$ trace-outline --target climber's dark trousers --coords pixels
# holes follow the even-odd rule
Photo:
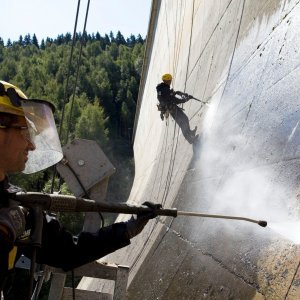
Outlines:
[[[186,140],[190,141],[190,139],[194,136],[194,132],[190,130],[189,120],[186,114],[178,107],[174,105],[174,109],[171,109],[173,110],[169,112],[177,124],[181,129],[183,134],[186,139]]]

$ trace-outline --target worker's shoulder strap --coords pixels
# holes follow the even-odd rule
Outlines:
[[[0,193],[9,194],[15,194],[19,192],[25,192],[25,190],[17,186],[13,185],[9,182],[7,177],[2,181],[0,183]]]
[[[0,208],[5,207],[9,207],[10,205],[10,199],[13,197],[11,196],[16,194],[16,193],[24,191],[23,189],[17,186],[13,185],[9,183],[7,178],[5,178],[5,180],[1,182],[0,183]]]
[[[7,191],[8,194],[15,194],[19,192],[25,192],[25,190],[17,186],[13,185],[9,183],[9,185]]]

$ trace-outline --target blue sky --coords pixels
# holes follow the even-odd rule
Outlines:
[[[73,35],[78,0],[1,0],[0,36],[6,44],[8,37],[13,41],[18,40],[20,35],[24,36],[29,33],[31,36],[35,33],[39,42],[46,37],[56,38],[58,34],[64,34],[69,32]],[[147,32],[151,6],[151,0],[90,0],[90,6],[86,29],[88,33],[96,33],[97,31],[102,35],[111,31],[116,33],[119,29],[125,38],[133,34],[135,35],[140,34],[145,37]],[[82,32],[88,0],[81,0],[80,5],[80,11],[77,28],[77,32]]]

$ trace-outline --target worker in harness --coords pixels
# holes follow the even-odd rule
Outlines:
[[[160,116],[162,120],[170,114],[181,129],[184,137],[191,144],[193,144],[196,138],[195,132],[196,134],[197,127],[193,130],[190,129],[189,120],[187,116],[183,111],[183,108],[179,107],[178,104],[184,103],[188,101],[194,97],[179,91],[175,91],[170,88],[172,81],[172,75],[167,73],[162,76],[162,82],[156,86],[157,94],[157,98],[159,102],[157,106],[160,112]]]
[[[63,156],[53,116],[54,106],[47,101],[32,99],[28,99],[18,87],[0,80],[0,291],[4,299],[23,299],[19,290],[14,290],[13,277],[15,263],[22,254],[30,258],[32,254],[30,240],[31,234],[34,230],[33,213],[30,209],[19,206],[11,199],[13,194],[22,190],[8,183],[8,174],[17,172],[32,173],[42,170],[60,161]],[[152,209],[154,213],[148,213],[136,216],[125,222],[120,222],[101,228],[95,233],[81,232],[75,244],[72,234],[65,230],[56,218],[44,213],[41,247],[37,250],[36,259],[38,263],[69,270],[95,260],[130,244],[130,239],[139,234],[150,219],[155,217],[154,209],[159,206],[152,203],[145,204]]]

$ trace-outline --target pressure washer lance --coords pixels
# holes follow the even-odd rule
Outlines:
[[[125,203],[111,203],[103,201],[97,201],[80,198],[72,196],[55,194],[35,193],[22,193],[24,192],[15,194],[15,200],[21,204],[19,205],[33,209],[39,207],[38,211],[67,212],[104,212],[130,214],[138,214],[150,212],[154,210],[146,206],[136,206]],[[226,219],[239,220],[255,223],[263,227],[267,227],[267,222],[265,221],[258,220],[242,217],[223,215],[209,214],[193,212],[179,211],[175,208],[165,209],[161,208],[155,210],[156,215],[176,217],[181,215],[184,216],[191,216]]]
[[[186,93],[180,91],[176,91],[175,94],[176,94],[183,97],[183,98],[187,100],[187,101],[192,99],[202,103],[202,104],[209,105],[207,102],[194,97],[193,95],[190,95]]]
[[[177,211],[177,215],[192,216],[205,217],[212,218],[229,219],[236,220],[240,220],[255,223],[261,226],[262,227],[266,227],[267,225],[267,221],[250,219],[250,218],[241,217],[224,215],[207,214],[201,213],[193,212]]]
[[[191,98],[190,99],[194,100],[206,105],[210,105],[208,103],[199,99],[192,96],[190,96]]]
[[[186,94],[188,99],[191,99],[199,102],[206,105],[209,105],[207,102],[194,97],[194,96]]]

